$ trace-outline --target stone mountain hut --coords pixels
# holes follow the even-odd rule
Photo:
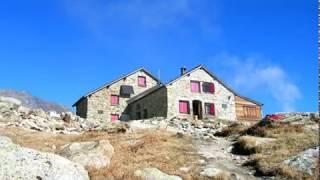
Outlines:
[[[221,80],[206,68],[202,64],[188,71],[184,68],[181,68],[180,76],[164,85],[154,76],[149,72],[143,68],[138,69],[113,81],[104,85],[80,98],[75,104],[77,115],[86,118],[94,119],[98,121],[109,121],[128,120],[145,119],[155,117],[173,118],[174,117],[185,119],[224,119],[233,121],[240,120],[248,120],[252,121],[260,120],[262,116],[262,104],[249,98],[242,96],[229,87]]]

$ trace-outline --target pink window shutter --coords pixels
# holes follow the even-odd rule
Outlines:
[[[141,86],[146,86],[146,78],[144,77],[138,77],[138,85]]]
[[[215,91],[215,86],[212,82],[212,84],[210,84],[210,93],[214,93]]]
[[[116,105],[119,104],[119,100],[118,96],[112,95],[111,98],[111,103],[112,105]]]
[[[179,109],[180,113],[188,113],[188,103],[186,102],[179,102]]]
[[[200,90],[200,86],[198,82],[191,82],[191,92],[199,92]]]
[[[210,104],[210,113],[211,115],[215,115],[215,105],[214,104]]]
[[[118,120],[119,120],[119,115],[115,114],[112,114],[111,117],[111,121],[114,122]]]

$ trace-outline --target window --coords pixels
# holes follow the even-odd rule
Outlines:
[[[142,76],[139,76],[138,79],[138,86],[142,87],[146,87],[146,77]]]
[[[136,118],[137,120],[141,119],[141,112],[136,112]]]
[[[189,112],[189,102],[187,101],[179,101],[179,112],[185,114],[189,114],[190,110]]]
[[[200,92],[200,82],[196,81],[191,81],[191,92]]]
[[[119,105],[119,96],[117,95],[111,95],[111,105]]]
[[[103,110],[98,110],[98,114],[103,114]]]
[[[147,119],[148,117],[148,113],[147,109],[144,109],[143,113],[144,119]]]
[[[228,105],[227,107],[227,104],[222,104],[222,108],[225,109],[227,109]]]
[[[138,104],[136,106],[136,119],[141,119],[141,112],[140,109],[141,111],[141,106],[142,105]]]
[[[111,114],[111,121],[114,122],[118,120],[119,120],[119,115],[117,114]]]
[[[214,83],[204,82],[202,86],[203,86],[203,92],[212,93],[212,95],[215,91],[215,87]]]
[[[214,117],[215,113],[215,105],[212,103],[205,103],[205,110],[206,114],[211,115],[213,115]]]

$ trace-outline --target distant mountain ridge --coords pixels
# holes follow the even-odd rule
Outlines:
[[[4,89],[6,90],[0,90],[0,96],[9,97],[15,98],[21,101],[23,106],[34,109],[40,109],[40,108],[47,112],[51,111],[55,111],[59,113],[64,112],[70,111],[70,110],[62,105],[60,105],[56,103],[50,102],[34,96],[26,92],[19,92],[14,90],[10,90]]]

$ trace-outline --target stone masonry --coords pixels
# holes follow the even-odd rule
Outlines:
[[[168,117],[172,117],[189,118],[193,118],[192,100],[197,100],[201,101],[201,104],[203,111],[204,118],[216,118],[230,120],[236,120],[235,97],[233,93],[216,80],[204,70],[201,67],[193,72],[179,79],[171,84],[167,84],[168,100]],[[215,87],[215,94],[206,93],[202,92],[198,93],[191,92],[190,87],[190,81],[193,80],[200,81],[200,83],[207,82],[214,83]],[[179,100],[185,100],[189,102],[190,106],[190,114],[179,114]],[[205,103],[215,103],[215,109],[216,113],[215,117],[208,115],[204,112],[205,107],[204,106]]]
[[[85,118],[91,119],[102,122],[111,120],[111,114],[115,114],[119,115],[120,119],[125,120],[130,119],[129,114],[127,107],[128,107],[127,100],[134,96],[143,92],[157,85],[158,84],[158,80],[150,76],[145,70],[141,69],[128,76],[126,76],[111,84],[89,95],[82,100],[77,103],[77,114]],[[120,89],[121,85],[128,85],[132,86],[134,90],[134,94],[129,97],[124,97],[120,96]],[[142,76],[146,77],[146,87],[142,87],[138,86],[138,76]],[[111,105],[111,95],[119,95],[119,105]]]
[[[188,119],[193,119],[197,117],[200,119],[217,119],[233,121],[237,120],[236,96],[240,95],[234,91],[203,66],[201,65],[189,71],[184,70],[178,78],[166,84],[159,83],[159,80],[143,69],[139,69],[132,73],[106,85],[82,98],[75,104],[77,107],[77,115],[99,122],[111,121],[111,115],[119,115],[120,120],[127,120],[146,119],[156,117]],[[129,85],[133,87],[135,93],[128,97],[122,97],[120,94],[120,89],[122,85]],[[191,82],[196,80],[200,87],[200,92],[191,92]],[[146,76],[146,87],[140,87],[138,84],[138,76]],[[119,95],[119,105],[111,105],[111,95]],[[184,107],[188,104],[188,112],[180,113],[180,100]],[[214,91],[203,91],[208,84],[212,87],[214,84]],[[262,104],[255,103],[260,109]],[[251,102],[255,102],[247,98]]]
[[[235,97],[234,93],[217,80],[210,74],[202,68],[200,67],[189,72],[173,81],[166,84],[141,98],[135,100],[131,100],[130,105],[130,113],[132,119],[145,119],[155,117],[174,118],[172,117],[183,119],[192,119],[195,117],[193,113],[193,101],[200,101],[202,112],[202,119],[223,119],[232,121],[236,120]],[[206,93],[202,91],[202,82],[213,83],[215,87],[215,93]],[[189,101],[189,110],[190,110],[188,114],[183,114],[179,112],[179,101]],[[201,90],[199,93],[191,92],[190,85],[191,81],[199,81]],[[215,115],[210,115],[205,112],[205,103],[213,103],[215,106]],[[137,117],[136,113],[140,113],[140,117]],[[146,111],[148,115],[144,115]]]

